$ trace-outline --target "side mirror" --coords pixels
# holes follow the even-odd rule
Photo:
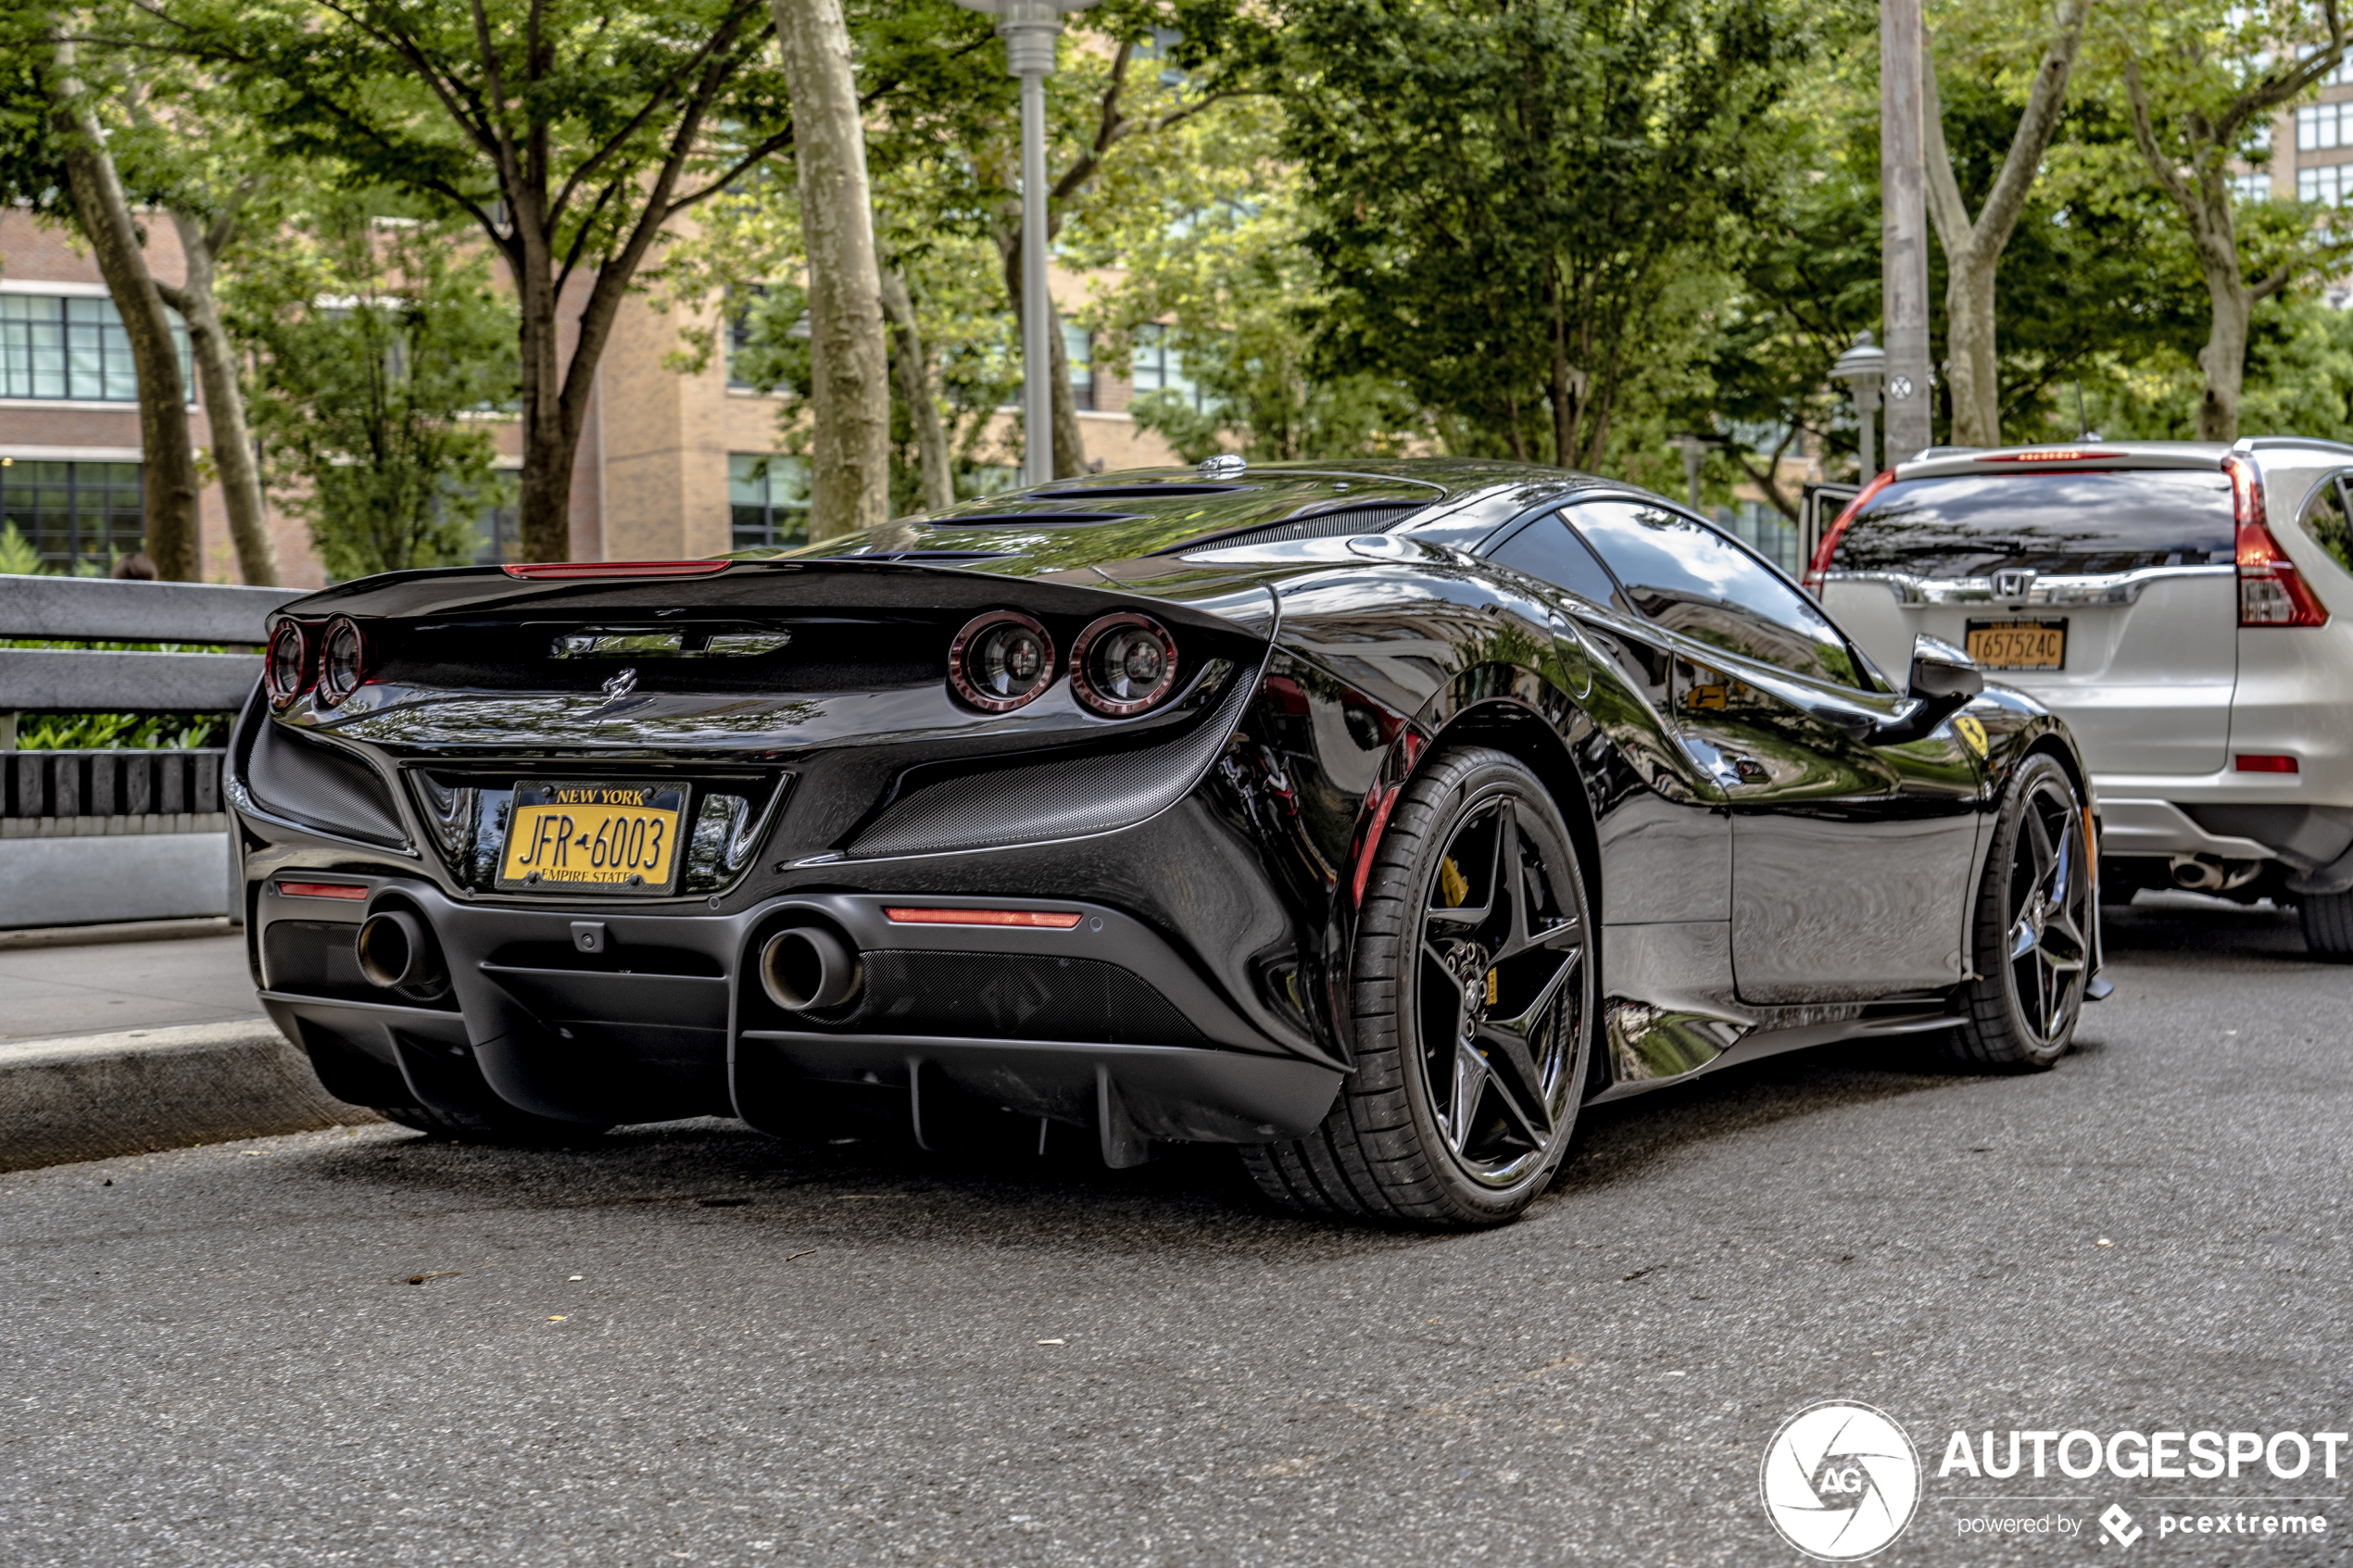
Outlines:
[[[1881,746],[1909,744],[1923,739],[1984,689],[1982,670],[1964,650],[1924,633],[1916,636],[1907,683],[1907,696],[1915,705],[1904,717],[1878,724],[1868,738],[1868,744]]]
[[[1916,635],[1907,682],[1907,696],[1921,700],[1961,699],[1947,703],[1947,712],[1983,691],[1984,682],[1981,667],[1964,650],[1931,635],[1922,633]]]

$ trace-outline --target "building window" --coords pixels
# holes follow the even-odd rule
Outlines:
[[[144,549],[142,469],[140,464],[0,459],[0,518],[32,546],[46,569],[69,574],[81,566],[105,573],[117,557]]]
[[[1069,382],[1076,408],[1091,410],[1097,407],[1095,382],[1091,360],[1091,332],[1086,328],[1064,320],[1061,324]]]
[[[2299,150],[2322,150],[2353,145],[2353,100],[2341,103],[2327,103],[2301,107],[2296,110],[2296,144]]]
[[[137,378],[128,337],[113,302],[107,298],[0,295],[0,397],[51,400],[136,402]],[[178,350],[182,383],[193,398],[193,360],[184,324],[176,313],[167,313]]]
[[[1136,328],[1133,361],[1135,392],[1172,392],[1196,412],[1207,411],[1208,404],[1197,383],[1186,371],[1181,352],[1169,345],[1167,328],[1156,323],[1146,323]]]
[[[2353,183],[2346,179],[2347,165],[2331,165],[2297,169],[2297,196],[2300,201],[2314,202],[2333,207],[2341,205],[2347,185]]]
[[[2262,202],[2270,199],[2271,189],[2271,175],[2266,171],[2256,171],[2227,176],[2227,183],[2233,199],[2242,202]]]
[[[810,508],[810,476],[808,460],[799,457],[732,453],[729,458],[729,495],[732,549],[746,549],[799,546],[807,542]]]

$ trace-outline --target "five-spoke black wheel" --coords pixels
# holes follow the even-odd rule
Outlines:
[[[1317,1133],[1296,1143],[1247,1148],[1245,1158],[1264,1189],[1298,1208],[1453,1225],[1499,1223],[1513,1217],[1543,1190],[1568,1145],[1584,1090],[1597,1011],[1586,879],[1566,823],[1541,782],[1516,759],[1486,748],[1465,748],[1433,759],[1403,791],[1386,825],[1361,903],[1352,989],[1358,1067]]]
[[[2015,1069],[2047,1069],[2066,1051],[2079,1019],[2094,955],[2097,915],[2082,803],[2072,780],[2053,758],[2039,754],[2025,760],[2012,784],[1980,889],[1974,934],[1977,976],[1968,994],[1964,1023],[1954,1045],[1961,1056],[1973,1060]]]

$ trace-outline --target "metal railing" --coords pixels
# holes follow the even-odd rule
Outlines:
[[[259,647],[268,616],[302,591],[206,584],[0,574],[0,639],[186,644]],[[258,654],[0,648],[0,715],[37,712],[233,712],[241,708],[261,672]]]
[[[0,927],[157,918],[221,911],[231,901],[222,870],[228,860],[221,748],[18,750],[19,716],[48,713],[233,714],[244,706],[261,672],[258,651],[199,652],[0,647]],[[187,645],[258,651],[269,615],[301,590],[0,574],[0,639]]]

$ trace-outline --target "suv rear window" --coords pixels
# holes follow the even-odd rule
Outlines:
[[[2029,569],[2044,576],[2115,572],[2147,567],[2228,564],[2234,560],[2235,530],[2229,479],[2218,470],[2145,470],[1963,475],[1897,482],[1881,492],[1842,533],[1831,570],[1892,571],[1922,578],[1980,578],[2000,569]]]

